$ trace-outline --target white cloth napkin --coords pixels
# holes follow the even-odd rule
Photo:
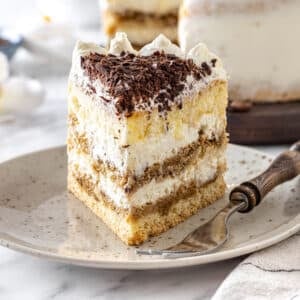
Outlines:
[[[265,299],[280,300],[300,300],[300,232],[294,236],[283,242],[277,245],[258,252],[251,255],[236,267],[232,272],[225,280],[218,289],[212,300],[249,300],[261,300]]]

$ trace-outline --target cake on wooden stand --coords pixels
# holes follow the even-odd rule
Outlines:
[[[188,50],[200,41],[205,43],[216,53],[221,57],[230,76],[229,85],[229,97],[233,104],[228,119],[231,141],[250,144],[257,143],[271,143],[292,142],[297,136],[299,139],[300,125],[300,105],[299,101],[300,97],[300,39],[294,38],[300,34],[300,2],[296,0],[245,0],[241,1],[231,0],[184,0],[180,11],[179,26],[179,40],[183,50]]]

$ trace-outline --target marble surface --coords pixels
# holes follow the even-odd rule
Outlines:
[[[10,300],[15,299],[109,299],[175,299],[210,299],[217,287],[240,260],[238,259],[206,266],[167,271],[111,271],[91,269],[65,265],[57,263],[49,262],[27,256],[4,249],[0,249],[0,276],[1,280],[0,289],[0,299]]]
[[[0,299],[12,300],[19,299],[142,299],[210,299],[216,289],[224,279],[243,258],[240,258],[204,266],[166,271],[111,271],[82,268],[43,260],[0,247]],[[30,75],[39,78],[43,83],[47,91],[47,98],[45,103],[36,111],[26,118],[20,118],[0,123],[0,157],[1,161],[26,153],[48,147],[64,144],[66,136],[66,83],[68,66],[61,66],[57,70],[50,61],[37,61],[21,51],[12,63],[13,73]],[[9,5],[10,11],[4,14],[1,8],[0,13],[0,24],[11,23],[14,18],[10,17],[16,4],[24,1],[11,0]],[[260,150],[275,154],[284,149],[285,145],[276,147],[259,147]],[[27,5],[35,1],[26,1]],[[31,11],[27,7],[26,12]]]

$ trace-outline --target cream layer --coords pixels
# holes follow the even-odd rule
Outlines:
[[[138,176],[144,173],[145,168],[156,163],[160,163],[166,159],[175,155],[181,149],[198,140],[200,130],[204,138],[211,139],[219,139],[224,133],[226,125],[224,119],[215,113],[203,113],[196,124],[179,123],[177,128],[154,134],[133,143],[128,144],[130,137],[134,132],[126,124],[124,120],[120,120],[112,114],[108,114],[105,109],[95,107],[94,102],[77,87],[72,85],[69,98],[69,112],[75,115],[78,122],[73,125],[78,135],[84,135],[88,140],[91,153],[93,159],[111,163],[122,174],[129,172]],[[163,122],[161,119],[157,121]],[[136,124],[142,126],[144,124]]]
[[[221,57],[230,77],[230,92],[238,90],[234,95],[240,99],[253,99],[262,91],[272,90],[272,95],[286,92],[299,90],[300,74],[300,62],[299,58],[300,48],[300,39],[294,38],[300,35],[299,17],[300,13],[300,1],[284,1],[278,2],[275,8],[251,13],[230,12],[206,15],[196,9],[197,3],[199,7],[203,5],[203,0],[184,1],[183,10],[183,15],[180,19],[179,30],[179,38],[181,46],[185,50],[190,49],[200,41],[205,43],[216,53]],[[268,99],[272,101],[281,99]]]
[[[155,179],[139,188],[134,193],[127,195],[123,189],[118,186],[109,178],[94,170],[86,156],[74,150],[69,153],[69,168],[76,170],[79,174],[88,176],[98,187],[99,191],[104,193],[112,202],[117,207],[125,209],[129,209],[133,207],[138,208],[148,204],[155,204],[157,200],[168,195],[177,190],[180,185],[187,185],[192,182],[196,182],[196,184],[200,186],[211,180],[217,175],[219,166],[225,166],[225,154],[224,147],[223,147],[206,154],[194,164],[192,164],[187,167],[177,177],[167,177],[162,180],[155,181]]]
[[[121,0],[100,0],[100,7],[103,9],[108,9],[112,11],[121,13],[128,11],[133,11],[145,13],[151,13],[161,15],[167,14],[171,12],[176,11],[179,7],[181,0],[125,0],[127,1]]]

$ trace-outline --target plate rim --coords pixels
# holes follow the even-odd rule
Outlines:
[[[244,247],[204,255],[179,258],[165,259],[153,259],[138,261],[117,261],[95,260],[81,259],[69,256],[65,256],[37,249],[4,239],[0,238],[0,245],[12,250],[13,250],[39,258],[44,258],[51,261],[74,265],[101,269],[124,270],[152,270],[165,269],[182,268],[208,264],[235,258],[255,252],[272,246],[296,234],[300,229],[300,224],[295,224],[293,227],[289,228],[285,231],[270,238]]]
[[[93,268],[119,270],[143,270],[166,269],[189,267],[211,263],[230,259],[238,257],[258,251],[276,244],[290,237],[300,231],[300,216],[298,215],[288,222],[278,227],[277,229],[288,226],[284,230],[269,238],[237,248],[199,256],[194,256],[178,258],[164,258],[158,259],[154,257],[146,260],[117,261],[100,259],[100,260],[78,258],[31,247],[0,236],[0,245],[13,250],[36,257],[43,258],[52,261],[74,265],[83,266]],[[60,151],[67,147],[65,144],[59,146],[51,147],[23,154],[4,161],[0,162],[0,166],[7,163],[30,156],[37,155],[44,152],[53,151]],[[273,156],[260,150],[253,149],[249,147],[232,144],[228,144],[231,147],[250,152],[269,158],[273,158]],[[294,222],[297,221],[299,218],[299,222]]]

